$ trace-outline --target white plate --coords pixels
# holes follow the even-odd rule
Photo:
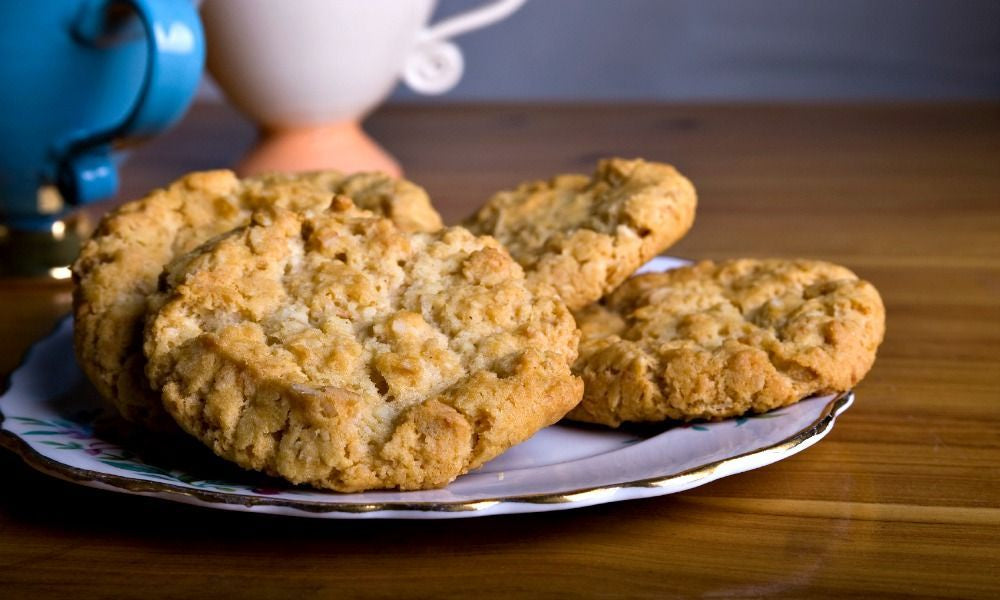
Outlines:
[[[11,375],[9,388],[0,398],[0,442],[38,470],[82,485],[221,509],[324,518],[385,518],[436,519],[561,510],[617,501],[658,496],[686,490],[729,475],[765,466],[804,450],[828,434],[836,417],[850,406],[854,395],[815,397],[771,413],[718,422],[615,430],[563,423],[549,427],[474,472],[461,477],[444,489],[406,492],[388,491],[342,494],[298,487],[232,467],[192,443],[190,448],[170,444],[170,454],[148,443],[148,436],[131,431],[103,411],[99,400],[75,362],[72,346],[72,321],[67,318],[47,337],[32,347],[21,366]],[[675,259],[659,258],[646,265],[643,270],[664,270],[684,263]]]

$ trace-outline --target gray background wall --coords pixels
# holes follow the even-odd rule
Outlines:
[[[466,59],[466,75],[454,90],[435,100],[590,100],[945,99],[1000,98],[1000,0],[532,0],[506,21],[457,39]],[[478,4],[483,0],[440,0],[438,17]],[[398,100],[422,99],[400,85],[393,97]]]

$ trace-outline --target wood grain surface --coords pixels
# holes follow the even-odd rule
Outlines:
[[[0,453],[0,597],[191,597],[205,594],[251,598],[318,597],[595,597],[997,597],[1000,593],[1000,105],[846,106],[392,106],[371,117],[367,128],[402,160],[409,177],[423,184],[450,223],[462,217],[497,188],[562,171],[589,170],[598,156],[640,156],[672,162],[695,181],[701,199],[695,228],[671,253],[682,257],[805,256],[841,262],[878,286],[888,307],[888,333],[873,371],[857,388],[857,401],[820,444],[786,461],[676,495],[555,513],[435,522],[320,521],[215,511],[83,488],[37,474],[9,452]],[[123,171],[125,200],[188,171],[232,164],[254,140],[252,127],[224,106],[198,106],[175,131],[137,149]],[[9,372],[32,341],[47,332],[70,304],[65,286],[0,282],[0,371]]]

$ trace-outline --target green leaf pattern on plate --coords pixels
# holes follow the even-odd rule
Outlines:
[[[52,438],[39,440],[40,443],[55,449],[86,454],[106,465],[166,482],[184,484],[195,488],[212,490],[224,492],[253,491],[252,487],[238,485],[228,481],[215,480],[200,478],[179,470],[169,470],[146,463],[133,452],[125,449],[116,444],[94,437],[94,424],[101,416],[100,411],[87,411],[74,420],[58,419],[45,420],[27,417],[9,416],[10,420],[34,427],[18,434],[23,436]]]

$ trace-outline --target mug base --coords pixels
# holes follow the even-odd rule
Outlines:
[[[90,221],[84,213],[78,213],[53,221],[47,230],[26,230],[0,225],[0,278],[6,281],[24,279],[34,281],[71,282],[70,266],[79,254],[82,243],[87,237],[91,228]]]
[[[356,120],[332,124],[281,128],[265,131],[255,147],[245,156],[236,169],[241,176],[246,176],[275,171],[295,172],[333,169],[348,173],[362,171],[380,171],[393,176],[400,176],[402,171],[398,162],[362,130]]]

